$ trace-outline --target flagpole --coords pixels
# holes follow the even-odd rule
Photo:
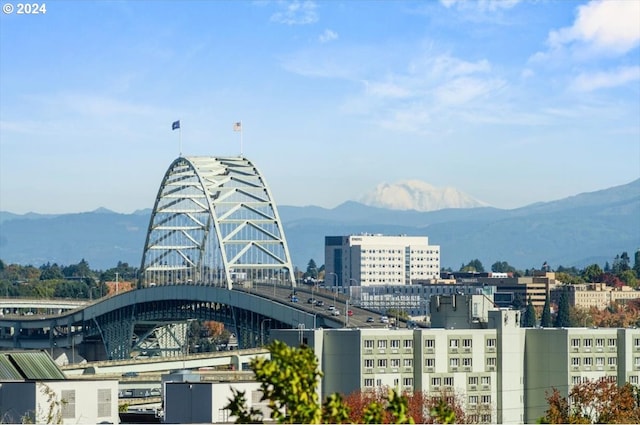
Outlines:
[[[180,152],[179,156],[182,157],[182,143],[181,130],[181,126],[179,129],[179,148]]]
[[[240,121],[240,157],[242,157],[243,153],[243,130],[242,121]]]

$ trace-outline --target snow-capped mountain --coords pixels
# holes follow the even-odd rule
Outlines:
[[[425,182],[417,180],[407,180],[394,183],[381,183],[372,191],[361,197],[358,201],[366,205],[396,210],[413,210],[425,212],[451,208],[470,208],[487,206],[489,205],[451,187],[439,188],[433,186]]]

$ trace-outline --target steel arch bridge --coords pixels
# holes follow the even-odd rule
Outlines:
[[[254,281],[273,281],[282,286],[295,287],[294,272],[283,229],[274,200],[264,178],[250,160],[241,157],[180,157],[173,161],[162,180],[151,216],[142,258],[139,286],[144,287],[159,285],[194,284],[233,289],[233,284]]]
[[[268,333],[268,329],[318,325],[332,327],[340,327],[340,322],[329,317],[322,318],[275,298],[276,290],[288,293],[295,288],[294,270],[277,208],[265,179],[251,161],[243,157],[209,157],[178,157],[171,163],[160,184],[150,219],[142,257],[137,290],[102,300],[70,312],[42,318],[0,317],[0,348],[32,348],[73,346],[79,343],[93,342],[94,346],[102,345],[107,359],[124,359],[137,350],[155,351],[161,355],[176,355],[184,344],[187,320],[218,320],[235,330],[240,348],[251,348]],[[273,298],[250,293],[253,285],[268,285],[273,288]]]

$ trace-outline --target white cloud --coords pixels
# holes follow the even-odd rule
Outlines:
[[[585,73],[578,75],[572,83],[571,88],[576,91],[585,92],[592,91],[604,88],[611,88],[621,86],[631,82],[640,80],[640,66],[629,66],[627,67],[621,67],[615,70],[607,72]]]
[[[338,39],[338,34],[332,30],[326,29],[319,37],[319,42],[324,43],[332,41]]]
[[[467,103],[490,93],[498,90],[506,84],[498,79],[486,79],[462,77],[448,81],[436,88],[435,93],[435,98],[440,104],[455,105],[459,105]]]
[[[613,54],[624,54],[638,46],[640,42],[640,2],[631,0],[611,0],[607,1],[593,1],[578,8],[578,15],[572,26],[549,32],[548,42],[552,49],[557,49],[567,45],[574,45],[600,53]]]
[[[315,2],[311,1],[296,1],[285,3],[278,3],[283,6],[283,10],[275,13],[271,16],[271,21],[289,25],[305,25],[314,23],[318,21],[318,17],[316,12],[317,6]]]

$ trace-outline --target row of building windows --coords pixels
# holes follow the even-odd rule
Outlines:
[[[400,340],[398,339],[391,340],[377,340],[377,349],[386,349],[388,345],[391,349],[397,349],[402,345],[403,348],[413,348],[413,340],[409,339]],[[374,348],[374,340],[368,339],[364,339],[364,348]]]
[[[571,348],[578,348],[580,347],[589,348],[595,347],[596,348],[605,348],[605,341],[607,347],[616,347],[617,343],[616,338],[571,338]],[[638,339],[638,345],[640,345],[640,339]]]
[[[571,366],[581,366],[579,365],[587,366],[601,366],[601,367],[605,365],[605,357],[595,357],[595,363],[593,357],[571,357]],[[617,366],[617,357],[606,357],[606,364],[609,366]]]
[[[463,367],[472,367],[472,358],[449,358],[449,367],[458,367],[462,364]],[[497,363],[496,357],[487,357],[485,360],[485,365],[489,367],[495,367]],[[424,362],[425,367],[430,368],[435,368],[435,358],[429,357],[425,359],[425,364]]]
[[[374,386],[374,380],[377,388],[382,386],[382,380],[380,379],[375,380],[372,378],[365,378],[364,381],[364,387],[367,388],[373,388]],[[414,382],[413,378],[407,377],[403,378],[402,379],[402,383],[403,387],[413,387]],[[396,379],[394,382],[394,386],[397,386],[399,384],[399,380]]]
[[[455,338],[451,338],[449,341],[449,348],[458,348],[462,345],[462,348],[473,348],[473,340],[470,338],[465,338],[461,339]],[[424,339],[424,347],[428,349],[435,349],[435,339]],[[497,342],[496,338],[487,338],[486,341],[486,348],[495,348]]]
[[[390,359],[382,358],[377,360],[377,367],[380,368],[386,368],[388,363],[390,368],[396,368],[400,367],[402,360],[402,367],[413,367],[413,359],[406,358],[404,359],[394,358]],[[364,359],[364,367],[369,369],[375,367],[376,363],[373,359]]]

